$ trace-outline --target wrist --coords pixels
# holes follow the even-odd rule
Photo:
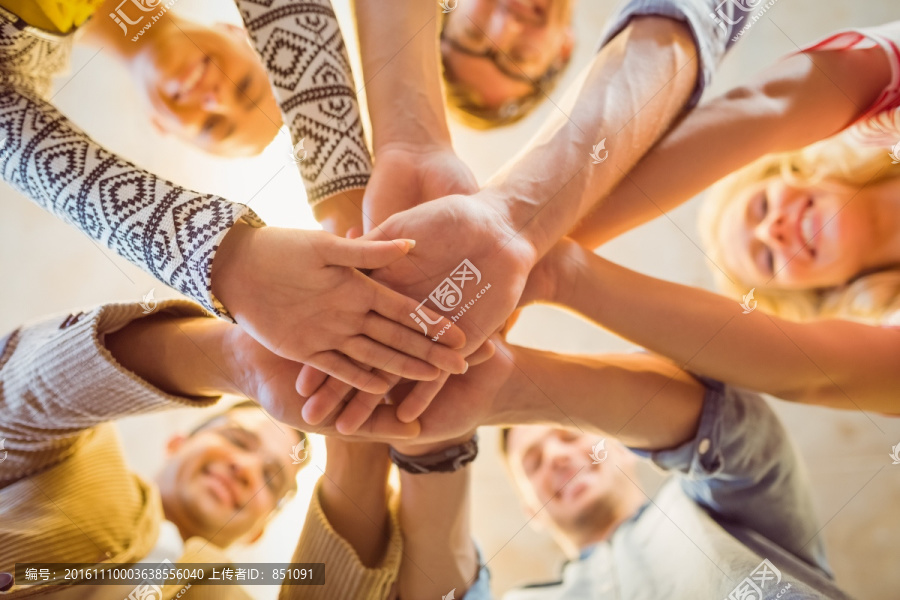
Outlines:
[[[221,242],[216,250],[211,270],[211,292],[225,307],[235,317],[237,309],[233,304],[240,288],[247,285],[249,280],[245,278],[244,267],[255,237],[259,233],[258,229],[240,221],[234,224]]]
[[[354,228],[361,232],[363,228],[362,205],[363,201],[364,189],[360,188],[346,191],[325,199],[316,204],[312,209],[315,218],[321,225],[324,230],[341,237],[346,237],[347,232]]]
[[[414,457],[418,457],[441,452],[450,448],[464,444],[473,438],[476,432],[472,431],[452,439],[442,440],[438,442],[420,443],[395,443],[390,446],[396,451],[406,456]]]

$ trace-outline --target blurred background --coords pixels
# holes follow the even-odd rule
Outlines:
[[[900,592],[900,570],[893,567],[900,559],[900,465],[891,465],[890,448],[900,442],[900,420],[868,414],[796,406],[773,400],[772,404],[787,426],[808,465],[823,539],[839,584],[855,597],[877,600],[895,600]],[[98,142],[156,174],[190,188],[248,204],[271,225],[316,229],[286,136],[279,136],[261,157],[233,160],[212,158],[158,133],[143,117],[123,71],[100,50],[77,48],[69,76],[57,79],[53,103]],[[3,215],[0,219],[0,331],[48,314],[113,301],[136,301],[153,289],[157,298],[177,297],[176,293],[42,210],[1,182]],[[482,431],[481,455],[475,465],[474,504],[475,533],[492,573],[494,593],[498,595],[516,585],[557,579],[564,558],[547,535],[532,530],[508,481],[498,453],[495,431]],[[836,29],[875,25],[900,18],[900,5],[894,0],[780,0],[746,33],[721,66],[707,98],[738,83],[784,55]],[[696,201],[602,247],[600,254],[638,271],[691,285],[711,288],[711,280],[695,229]],[[594,353],[629,350],[629,344],[570,315],[550,308],[528,308],[511,336],[511,342],[559,352]],[[299,534],[312,486],[324,467],[324,444],[314,436],[311,460],[300,476],[300,493],[281,513],[258,545],[232,552],[235,559],[268,562],[288,561]],[[545,117],[557,109],[548,102],[536,114],[512,128],[486,134],[452,127],[457,150],[482,182],[524,145]],[[133,418],[119,423],[129,460],[140,474],[151,478],[163,461],[165,439],[204,418],[204,412],[186,409],[152,417]],[[614,10],[614,2],[581,0],[576,11],[577,48],[570,70],[554,95],[555,101],[591,55],[607,18]],[[179,0],[172,10],[200,21],[241,23],[237,10],[229,0]],[[348,0],[334,0],[354,62],[358,65]],[[642,484],[651,496],[663,476],[647,467]],[[247,588],[257,598],[275,598],[277,589]]]

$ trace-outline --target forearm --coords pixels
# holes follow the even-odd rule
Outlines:
[[[540,424],[568,427],[614,435],[628,446],[649,450],[672,448],[694,437],[702,408],[704,388],[697,380],[665,359],[647,354],[628,354],[589,356],[567,356],[517,347],[508,347],[507,352],[517,367],[499,395],[489,425]]]
[[[456,597],[462,598],[475,579],[479,568],[477,554],[472,538],[470,518],[470,465],[453,473],[411,474],[401,470],[401,492],[400,517],[404,538],[404,559],[401,565],[398,589],[400,598],[412,598],[441,597],[454,588]]]
[[[891,72],[882,49],[875,49],[847,52],[819,52],[792,56],[781,61],[746,84],[736,88],[692,112],[648,153],[625,178],[569,235],[584,246],[593,248],[680,205],[730,173],[767,154],[795,150],[833,135],[852,123],[874,100],[887,83]]]
[[[283,119],[295,144],[305,139],[308,157],[298,164],[312,206],[345,191],[366,187],[371,170],[371,162],[365,140],[353,76],[338,22],[329,0],[274,0],[266,5],[246,0],[236,0],[248,32],[270,76]],[[288,57],[289,70],[278,61],[283,54],[277,49],[282,43],[286,53],[298,52],[297,60]]]
[[[219,245],[235,223],[243,220],[260,227],[263,222],[247,207],[216,196],[195,192],[162,179],[109,152],[78,129],[54,107],[28,90],[5,86],[0,91],[0,126],[11,132],[0,156],[0,168],[6,181],[28,198],[165,283],[204,305],[209,311],[217,311],[210,292],[212,264]],[[61,139],[79,146],[86,160],[68,166],[64,176],[48,184],[45,157],[60,150]],[[119,204],[110,199],[124,193],[125,181],[140,182],[140,193],[136,195],[129,211],[119,210]]]
[[[213,403],[214,399],[169,395],[116,360],[103,344],[104,338],[136,321],[143,320],[142,308],[136,304],[112,304],[64,317],[58,316],[20,328],[0,343],[0,411],[4,416],[0,421],[0,438],[5,439],[9,455],[0,478],[0,486],[58,463],[63,458],[70,455],[70,450],[86,430],[122,417],[149,413],[180,406],[204,407]],[[158,305],[157,310],[172,319],[199,317],[211,323],[217,320],[201,316],[203,312],[196,304],[180,301],[167,301]],[[148,356],[145,360],[158,360]]]
[[[326,438],[328,456],[325,474],[322,482],[320,499],[323,510],[334,531],[352,547],[362,565],[373,569],[382,563],[389,537],[389,519],[387,495],[387,480],[390,464],[387,457],[386,447],[380,444],[354,443]]]
[[[373,131],[373,146],[376,158],[383,146],[390,144],[424,146],[445,145],[450,143],[441,90],[438,38],[439,26],[438,7],[437,3],[402,0],[355,0],[354,5],[358,27],[368,107]]]
[[[521,157],[495,177],[490,186],[504,202],[498,209],[508,214],[514,228],[527,238],[542,255],[590,211],[597,199],[605,197],[679,115],[697,81],[695,49],[688,29],[677,21],[659,17],[641,17],[636,19],[598,54],[588,69],[571,109],[558,116],[537,137]],[[597,157],[609,159],[595,165],[591,155],[593,147],[605,139],[605,150],[598,150]]]
[[[121,365],[151,385],[171,395],[194,397],[215,397],[227,394],[242,394],[228,373],[224,338],[227,329],[236,326],[211,318],[181,318],[160,314],[134,320],[122,329],[104,336],[104,345]]]
[[[900,347],[900,331],[837,320],[797,323],[767,314],[759,309],[745,315],[738,298],[731,299],[707,291],[648,277],[611,263],[586,251],[580,251],[575,285],[565,287],[567,295],[558,301],[632,342],[671,359],[684,368],[727,383],[771,394],[786,399],[853,408],[851,402],[884,412],[897,412],[895,394],[900,378],[894,360]]]

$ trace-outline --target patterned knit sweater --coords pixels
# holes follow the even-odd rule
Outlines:
[[[265,225],[248,207],[213,195],[193,191],[163,179],[102,148],[47,101],[53,77],[68,65],[73,36],[51,34],[29,26],[7,11],[0,9],[0,176],[20,192],[91,237],[220,316],[229,316],[211,294],[211,268],[217,247],[235,222],[242,220],[254,226]],[[350,189],[365,187],[371,170],[350,64],[336,18],[329,0],[236,0],[257,52],[266,68],[285,122],[295,142],[306,138],[317,151],[299,165],[311,204]]]

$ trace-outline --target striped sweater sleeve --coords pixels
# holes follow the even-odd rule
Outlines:
[[[372,165],[365,139],[352,71],[343,38],[330,0],[236,0],[246,27],[270,78],[278,103],[295,146],[295,154],[307,191],[309,203],[313,206],[328,198],[352,189],[364,188],[368,181]]]
[[[398,513],[399,506],[396,495],[390,509],[390,535],[384,558],[379,566],[369,569],[362,564],[351,545],[337,534],[329,522],[322,507],[320,497],[322,480],[320,478],[310,503],[298,546],[291,561],[297,563],[325,563],[325,584],[320,586],[282,586],[279,600],[332,600],[336,598],[352,598],[356,600],[386,600],[391,598],[392,588],[397,579],[403,555],[403,545]]]
[[[139,304],[110,304],[82,313],[59,316],[19,328],[0,341],[0,435],[5,442],[6,459],[0,463],[0,488],[58,463],[76,451],[96,425],[123,417],[154,412],[180,406],[202,407],[214,404],[218,399],[191,399],[167,394],[120,365],[103,345],[102,336],[120,329],[144,314]],[[175,300],[160,303],[155,314],[166,313],[176,316],[209,316],[200,307],[187,301]]]

